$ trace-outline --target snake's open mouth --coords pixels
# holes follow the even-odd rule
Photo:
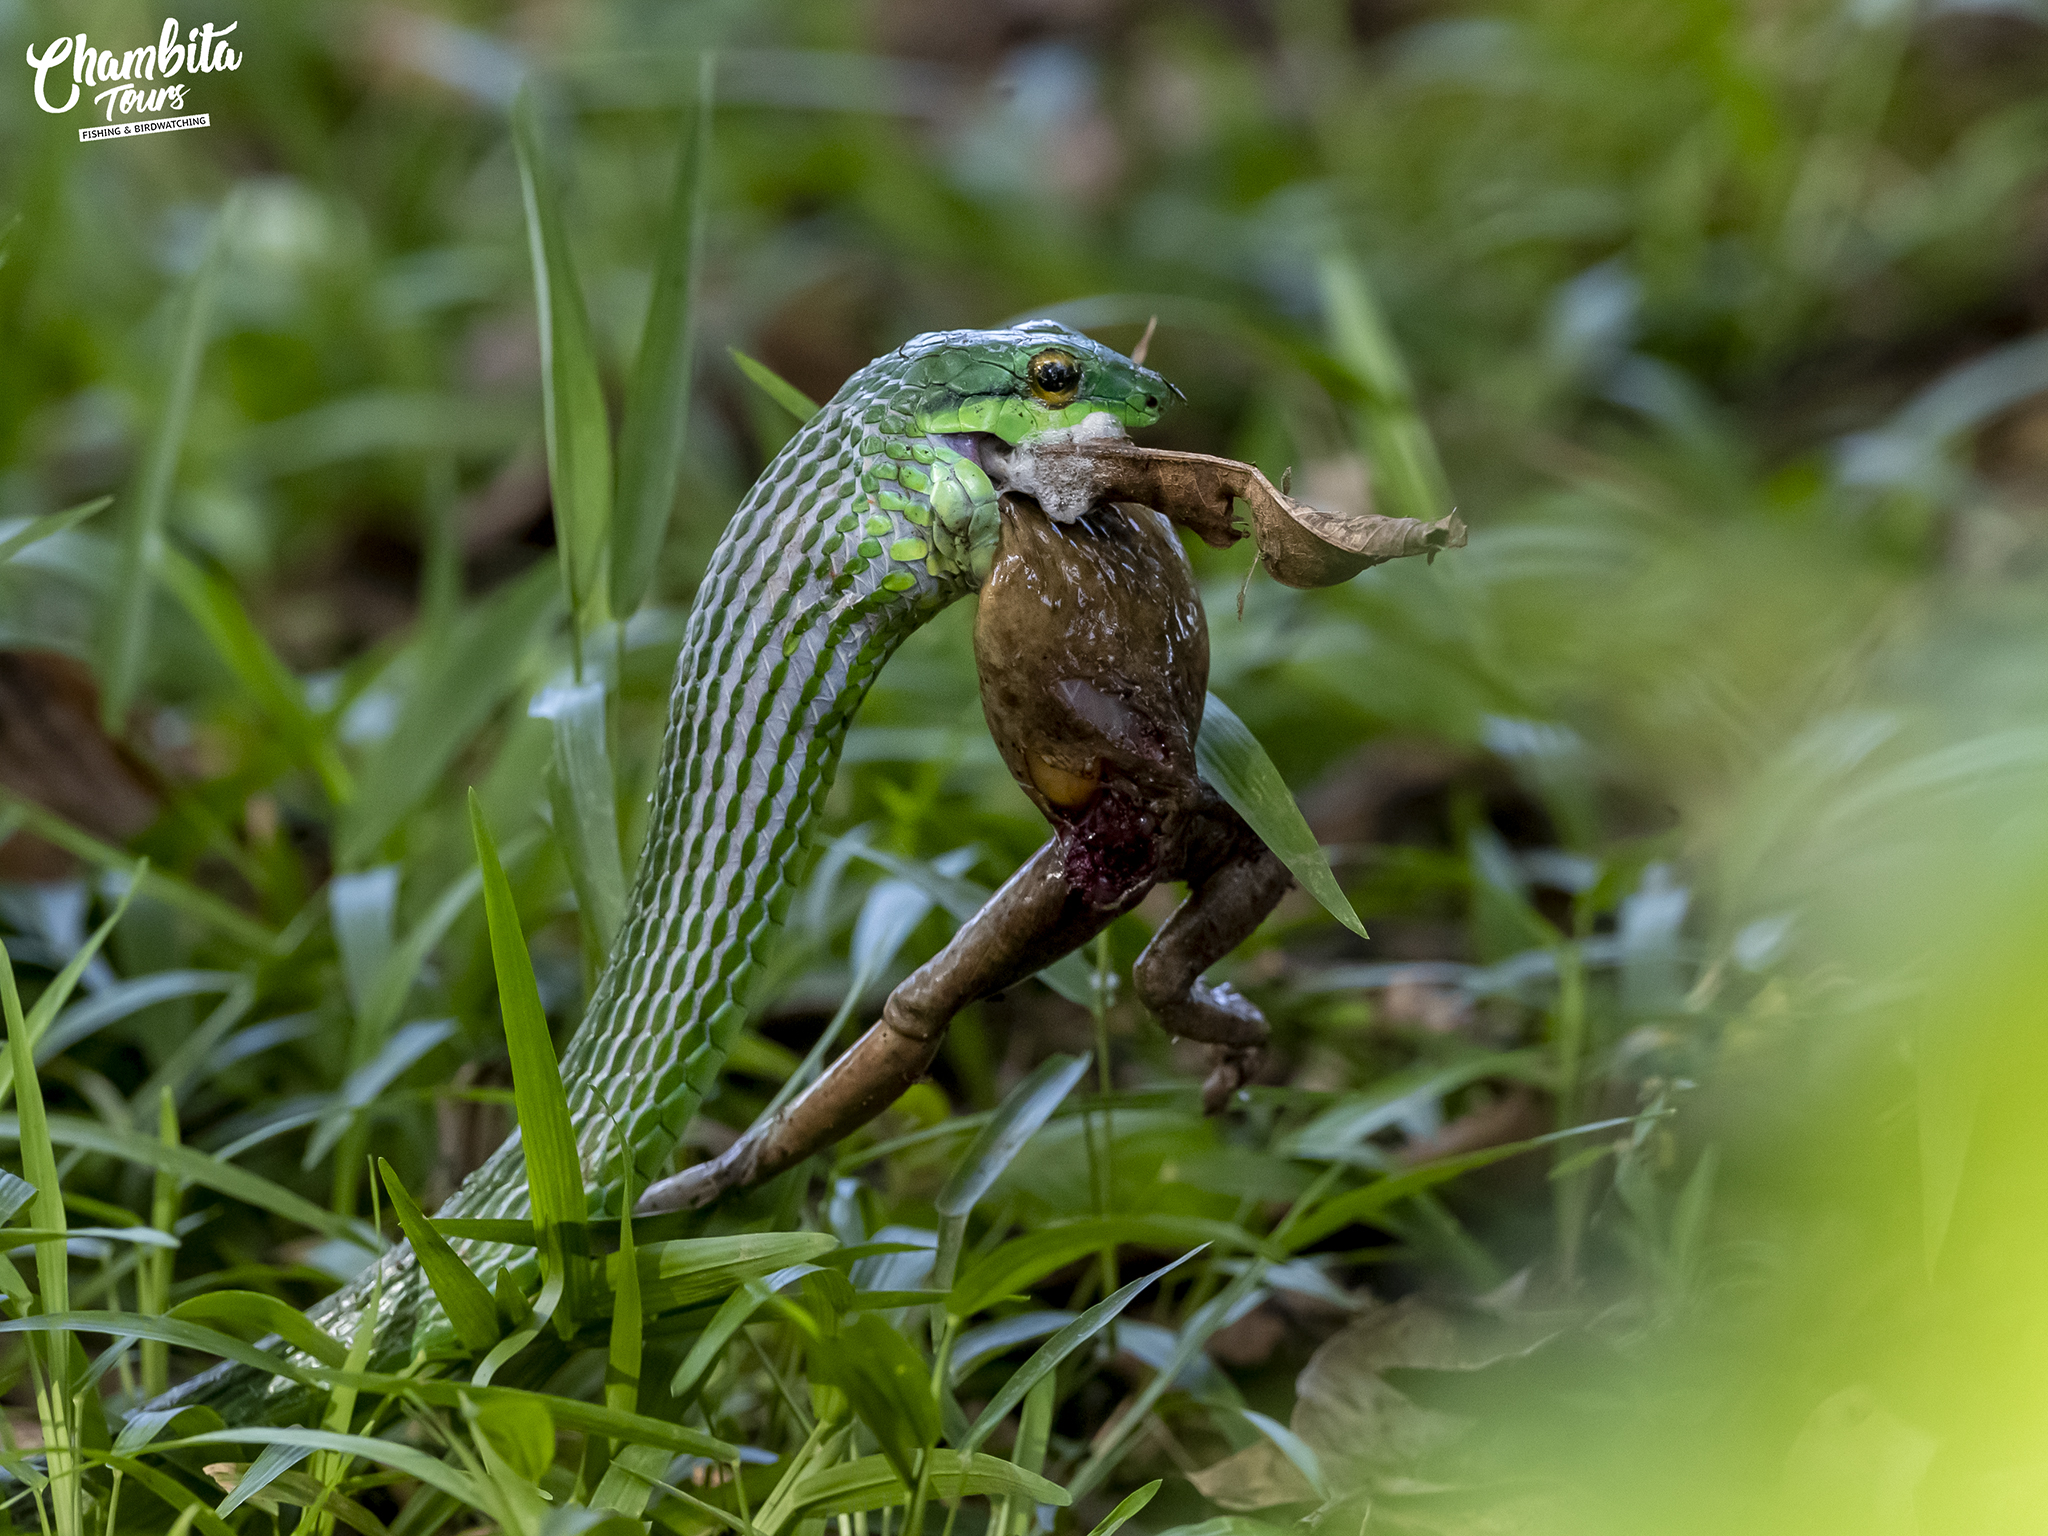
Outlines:
[[[998,491],[1011,491],[1031,496],[1054,522],[1071,523],[1087,515],[1109,488],[1100,466],[1084,458],[1060,451],[1083,443],[1130,442],[1122,424],[1107,412],[1093,413],[1076,426],[1041,433],[1013,445],[990,433],[948,434],[943,440],[965,456],[972,456]]]

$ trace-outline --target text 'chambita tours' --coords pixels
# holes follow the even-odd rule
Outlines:
[[[37,106],[49,113],[67,113],[87,95],[109,123],[117,117],[182,110],[188,83],[175,77],[238,70],[244,54],[226,41],[239,23],[198,25],[181,31],[179,21],[167,18],[157,41],[127,50],[94,47],[87,33],[57,38],[41,50],[29,45],[26,62],[35,71],[34,89]]]

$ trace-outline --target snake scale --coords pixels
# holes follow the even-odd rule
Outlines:
[[[636,1191],[665,1171],[684,1127],[712,1089],[746,1014],[746,991],[795,895],[791,879],[832,782],[847,728],[881,667],[912,632],[987,576],[1000,533],[1000,490],[983,463],[1000,465],[1002,449],[1075,428],[1103,412],[1127,428],[1156,421],[1171,388],[1159,375],[1067,328],[1037,320],[1009,329],[922,335],[857,372],[772,460],[734,513],[695,596],[677,666],[645,847],[623,928],[561,1064],[592,1212],[617,1214],[623,1174],[615,1125],[623,1128]],[[410,1356],[416,1330],[439,1312],[410,1249],[392,1249],[314,1312],[329,1333],[348,1340],[373,1306],[379,1309],[373,1365],[388,1369]],[[186,1383],[163,1401],[212,1405],[232,1423],[277,1412],[295,1395],[289,1384],[230,1362]],[[442,1206],[442,1217],[514,1218],[528,1214],[525,1171],[516,1131]],[[464,1244],[465,1257],[489,1279],[509,1250]]]

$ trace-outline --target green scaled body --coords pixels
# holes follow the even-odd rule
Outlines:
[[[615,1125],[627,1127],[635,1191],[666,1172],[678,1138],[714,1084],[746,1015],[746,989],[783,919],[850,722],[881,666],[913,629],[978,583],[994,547],[998,491],[977,462],[975,433],[1014,444],[1106,411],[1129,427],[1156,420],[1169,388],[1159,376],[1065,328],[1039,321],[1008,331],[931,333],[858,371],[775,458],[735,512],[696,595],[678,663],[650,822],[627,917],[586,1013],[561,1062],[593,1214],[617,1214],[622,1181]],[[374,1368],[392,1368],[449,1331],[410,1249],[400,1246],[330,1300],[315,1315],[330,1333],[347,1340],[370,1307],[381,1311]],[[514,1218],[528,1214],[525,1168],[516,1132],[441,1208],[441,1217]],[[298,1389],[230,1364],[189,1382],[163,1400],[214,1405],[230,1422],[289,1409]],[[1033,363],[1051,350],[1073,360],[1079,383],[1052,393],[1035,386]],[[470,1242],[456,1247],[487,1283],[519,1252]]]

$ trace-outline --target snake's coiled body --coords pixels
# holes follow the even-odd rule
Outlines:
[[[884,661],[930,615],[973,588],[997,537],[997,493],[979,463],[978,440],[1018,441],[1106,409],[1135,424],[1156,417],[1164,381],[1083,337],[1042,321],[1013,331],[939,333],[919,338],[858,372],[774,459],[735,512],[696,595],[678,663],[648,833],[624,926],[561,1065],[592,1210],[616,1213],[623,1181],[617,1127],[624,1127],[636,1191],[664,1171],[680,1135],[715,1081],[745,1016],[745,992],[795,893],[791,880],[831,783],[847,727]],[[373,1304],[380,1312],[373,1367],[391,1369],[441,1318],[412,1252],[400,1245],[326,1302],[315,1315],[327,1331],[347,1341]],[[188,1382],[164,1400],[212,1405],[231,1421],[275,1413],[300,1395],[288,1382],[229,1364]],[[517,1132],[440,1209],[443,1217],[523,1217],[530,1207]],[[1065,402],[1029,390],[1025,364],[1050,343],[1085,361],[1088,378]],[[476,1243],[457,1247],[487,1282],[517,1251]]]

